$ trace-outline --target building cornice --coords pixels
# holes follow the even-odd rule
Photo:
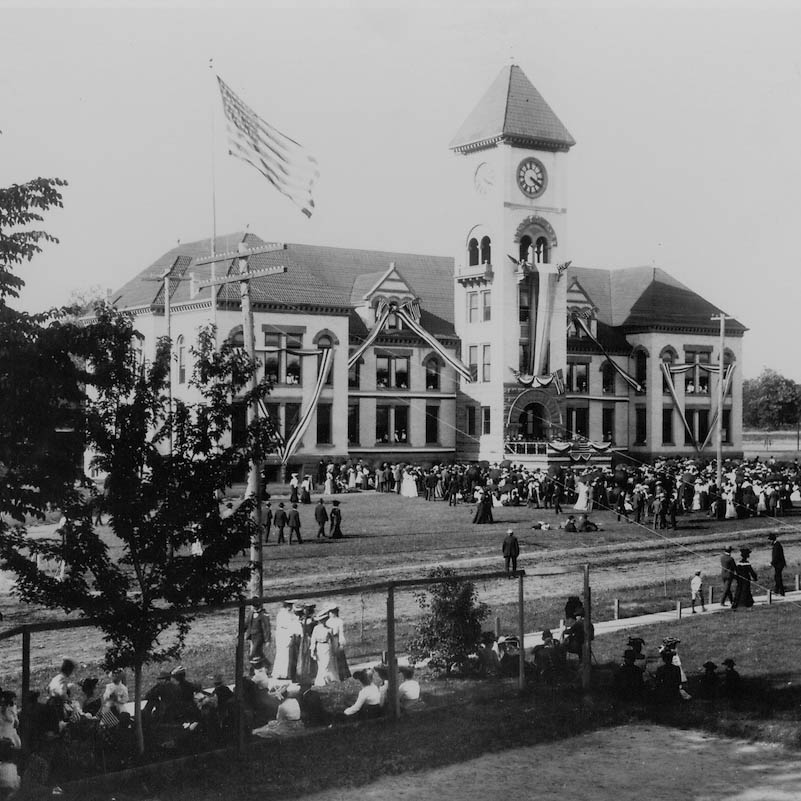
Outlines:
[[[624,335],[636,334],[659,333],[672,333],[720,337],[719,327],[670,325],[660,324],[649,324],[637,326],[631,325],[620,326],[619,329]],[[748,329],[743,327],[743,330],[738,330],[726,329],[725,333],[725,337],[742,338]]]

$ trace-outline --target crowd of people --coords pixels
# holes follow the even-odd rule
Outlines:
[[[423,497],[428,501],[446,500],[450,505],[475,504],[474,523],[493,523],[493,507],[526,505],[530,508],[581,513],[577,528],[586,524],[593,510],[616,512],[618,518],[660,529],[677,527],[677,517],[686,512],[703,513],[720,520],[759,516],[781,516],[790,510],[794,501],[801,501],[801,471],[797,462],[779,465],[773,460],[725,461],[721,488],[717,487],[715,461],[683,458],[657,460],[652,464],[620,464],[613,468],[578,464],[572,467],[532,468],[508,460],[498,463],[417,465],[385,462],[372,465],[362,460],[319,464],[315,484],[312,475],[305,476],[306,495],[297,496],[298,474],[294,474],[290,484],[290,501],[308,499],[316,486],[323,496],[344,492],[371,490],[414,498]]]

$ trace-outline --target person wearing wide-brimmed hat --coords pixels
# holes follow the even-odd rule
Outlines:
[[[331,672],[341,681],[343,681],[351,676],[345,652],[346,641],[343,622],[339,614],[339,607],[331,603],[325,610],[328,614],[328,618],[326,624],[331,631]]]
[[[245,623],[245,639],[249,644],[249,658],[256,657],[268,661],[263,648],[271,643],[271,628],[269,616],[266,612],[260,599],[255,596],[251,601],[251,608],[247,615]]]
[[[299,473],[292,473],[289,483],[290,493],[289,499],[290,503],[297,503],[299,499],[298,497],[299,483]]]
[[[343,536],[341,529],[342,514],[339,501],[335,499],[332,503],[332,508],[330,514],[329,534],[331,539],[341,539]]]
[[[312,658],[311,636],[316,625],[315,615],[316,603],[304,603],[294,607],[300,625],[301,637],[295,640],[297,644],[295,661],[296,669],[294,680],[303,685],[312,683],[315,675],[316,665]],[[301,606],[301,611],[297,612],[299,606]]]
[[[701,678],[699,684],[699,697],[704,700],[714,700],[717,696],[719,683],[719,679],[717,673],[717,666],[713,661],[708,661],[703,664],[704,674]]]
[[[326,626],[329,614],[327,610],[314,616],[315,624],[311,636],[311,657],[316,663],[317,668],[314,682],[314,686],[322,686],[338,680],[338,676],[332,671],[332,631]]]
[[[722,693],[729,698],[735,698],[739,697],[740,689],[740,675],[735,669],[735,659],[728,658],[722,661],[725,668],[723,679]]]
[[[178,713],[181,703],[180,691],[178,685],[172,681],[172,673],[167,670],[162,670],[157,677],[157,683],[150,688],[145,695],[146,704],[142,715],[143,725],[148,726],[155,726],[174,722]]]
[[[754,603],[751,587],[751,582],[757,580],[757,575],[750,563],[749,559],[751,552],[751,548],[740,548],[741,559],[735,566],[736,582],[736,588],[734,598],[731,607],[732,610],[742,607],[749,608],[753,607]]]

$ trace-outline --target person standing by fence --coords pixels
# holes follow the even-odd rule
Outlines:
[[[721,570],[721,580],[723,584],[723,593],[720,604],[725,607],[727,598],[731,604],[734,602],[732,590],[732,582],[734,578],[736,570],[736,564],[732,555],[732,546],[727,546],[720,558]]]
[[[786,562],[782,545],[779,541],[776,533],[772,532],[767,536],[772,545],[771,564],[774,570],[774,591],[777,595],[784,596],[785,590],[782,573],[786,566]]]
[[[511,528],[507,530],[507,535],[503,541],[502,552],[505,562],[506,573],[510,573],[510,566],[512,572],[517,572],[517,561],[520,551],[519,542],[516,537],[513,530]]]

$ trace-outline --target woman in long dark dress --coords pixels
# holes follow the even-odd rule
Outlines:
[[[492,506],[492,495],[489,491],[483,490],[480,495],[477,502],[476,509],[472,522],[475,524],[489,524],[493,523]]]
[[[736,589],[733,602],[731,606],[732,610],[741,607],[751,608],[754,604],[751,588],[751,582],[757,580],[757,575],[754,570],[749,561],[751,549],[745,548],[740,550],[741,558],[735,567]]]

